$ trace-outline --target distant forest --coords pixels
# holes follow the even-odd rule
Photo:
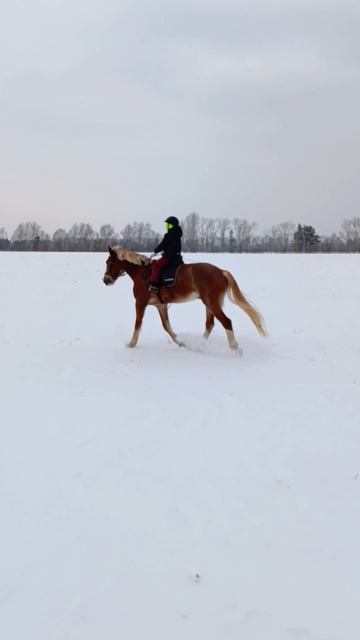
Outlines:
[[[234,218],[205,218],[193,211],[180,222],[183,229],[183,252],[242,252],[261,253],[268,252],[287,253],[291,252],[302,253],[360,252],[360,216],[344,220],[338,232],[328,236],[319,236],[314,227],[308,224],[285,222],[272,226],[268,232],[262,235],[257,233],[257,224],[246,219]],[[162,236],[153,230],[149,223],[135,222],[127,225],[118,233],[111,224],[104,224],[97,231],[88,223],[76,223],[68,230],[58,228],[51,237],[35,222],[21,222],[10,238],[4,228],[0,228],[0,251],[63,251],[102,252],[109,246],[119,245],[125,248],[141,252],[151,252]]]

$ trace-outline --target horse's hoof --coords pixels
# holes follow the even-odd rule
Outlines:
[[[243,354],[243,349],[240,347],[239,346],[237,342],[231,345],[230,346],[231,349],[236,352],[237,355],[241,357]]]
[[[136,344],[131,342],[129,342],[128,344],[127,342],[127,347],[130,348],[135,348]]]

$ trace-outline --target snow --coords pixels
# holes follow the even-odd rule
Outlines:
[[[218,324],[206,346],[201,339],[206,314],[199,301],[170,307],[173,328],[184,336],[189,348],[181,349],[168,341],[155,309],[148,308],[137,349],[125,347],[133,331],[134,313],[131,282],[126,276],[109,289],[101,283],[106,255],[0,253],[1,452],[0,457],[1,541],[0,550],[0,637],[5,640],[119,640],[183,640],[357,640],[360,636],[359,589],[360,465],[359,431],[360,399],[360,255],[186,255],[187,261],[207,260],[231,271],[252,303],[263,312],[270,336],[263,341],[245,314],[230,302],[225,305],[244,353],[242,358],[228,348],[224,330]]]

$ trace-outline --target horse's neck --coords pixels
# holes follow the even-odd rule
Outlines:
[[[137,265],[127,262],[125,262],[125,270],[131,279],[135,282],[139,277],[141,273],[144,268],[143,266]]]

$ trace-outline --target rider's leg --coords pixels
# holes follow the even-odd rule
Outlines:
[[[169,259],[163,256],[158,260],[154,260],[152,263],[151,273],[150,278],[150,285],[157,286],[160,278],[161,272],[165,266],[169,263]]]

